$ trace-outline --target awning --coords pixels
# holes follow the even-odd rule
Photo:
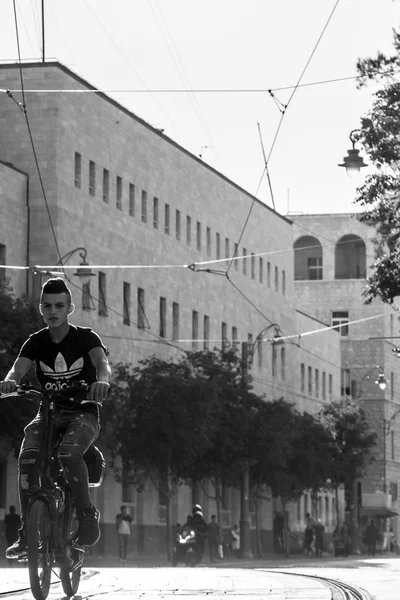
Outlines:
[[[360,510],[360,516],[369,517],[376,517],[389,518],[400,514],[395,511],[386,507],[382,506],[383,507],[362,507]]]

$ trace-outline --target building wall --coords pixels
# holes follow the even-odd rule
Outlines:
[[[27,257],[27,238],[28,216],[27,194],[28,190],[28,175],[13,166],[2,162],[0,156],[0,264],[21,265],[26,265]],[[27,273],[21,270],[0,269],[0,277],[4,276],[11,279],[12,286],[17,296],[26,292]]]
[[[321,372],[325,369],[332,373],[335,394],[340,384],[337,366],[340,349],[337,333],[327,331],[314,340],[290,338],[278,347],[275,375],[272,366],[274,322],[283,336],[303,333],[316,326],[315,320],[297,312],[292,255],[293,234],[291,221],[275,212],[160,132],[101,93],[63,94],[42,92],[28,95],[28,114],[45,190],[44,198],[34,162],[23,115],[9,98],[0,96],[0,125],[4,134],[0,160],[13,162],[30,175],[29,264],[55,265],[61,257],[77,249],[65,263],[76,306],[73,323],[92,327],[101,335],[109,350],[111,363],[125,362],[135,366],[140,359],[154,353],[163,358],[178,357],[183,350],[204,347],[203,318],[209,316],[209,348],[221,347],[222,327],[225,322],[227,340],[233,344],[233,328],[236,328],[236,342],[253,341],[262,333],[264,341],[256,347],[251,371],[254,389],[268,400],[283,397],[301,410],[317,411],[323,402],[314,391],[301,391],[300,363],[304,362]],[[160,548],[165,527],[156,491],[149,483],[144,494],[137,495],[130,504],[135,514],[139,549]],[[23,65],[25,89],[92,89],[90,85],[67,69],[55,63]],[[109,469],[104,485],[93,491],[94,501],[101,511],[105,533],[102,544],[115,540],[114,519],[122,502],[121,489]],[[74,274],[83,246],[95,274],[90,285],[92,298],[90,309],[83,309],[80,285]],[[0,83],[3,88],[14,89],[20,86],[20,72],[14,65],[0,65]],[[230,258],[250,210],[251,216],[238,250],[239,260],[232,262],[228,277],[199,269],[226,270]],[[181,520],[191,505],[191,491],[182,489],[176,501],[174,515]],[[107,315],[99,314],[99,272],[105,273]],[[145,292],[145,327],[138,327],[139,309],[137,294],[139,288]],[[124,324],[123,282],[130,284],[129,324]],[[237,494],[232,490],[230,515],[223,517],[232,522],[238,522],[239,506]],[[160,336],[160,297],[166,300],[166,331]],[[179,304],[179,333],[172,330],[172,303]],[[265,506],[262,524],[267,531],[272,529],[272,509]],[[198,336],[193,334],[193,311],[198,312]],[[104,169],[109,173],[109,195],[103,187]],[[76,171],[76,154],[81,156],[81,175]],[[158,220],[153,212],[154,198],[158,198]],[[121,179],[121,196],[117,200],[117,177]],[[205,496],[207,514],[214,509]],[[147,198],[147,211],[143,211],[142,198]],[[176,224],[177,210],[180,216],[180,230]],[[165,217],[168,206],[169,210],[169,228]],[[187,216],[191,223],[189,240]]]
[[[400,382],[398,374],[398,358],[393,351],[398,343],[399,331],[399,321],[396,310],[376,300],[366,305],[363,293],[367,283],[365,278],[336,279],[337,270],[335,264],[337,249],[344,236],[357,235],[365,244],[365,255],[366,277],[372,273],[371,268],[375,259],[374,228],[358,221],[351,214],[329,215],[299,215],[292,217],[295,245],[304,235],[315,237],[322,245],[323,265],[323,279],[315,281],[307,280],[295,281],[296,298],[299,308],[303,307],[328,324],[332,324],[332,311],[348,311],[348,318],[351,324],[347,335],[336,334],[340,337],[341,349],[341,367],[349,373],[349,391],[358,401],[367,414],[371,430],[376,433],[376,445],[373,451],[373,462],[369,466],[362,482],[365,503],[372,501],[400,513],[400,506],[397,496],[397,489],[399,485],[400,451]],[[379,525],[382,530],[393,527],[397,536],[400,532],[400,522],[397,517],[391,519],[381,519]],[[381,391],[376,383],[380,371],[386,379],[386,389]]]

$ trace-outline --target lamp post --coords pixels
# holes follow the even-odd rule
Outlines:
[[[77,270],[73,275],[78,277],[82,286],[86,285],[90,282],[90,278],[96,274],[91,269],[87,259],[87,250],[83,247],[78,247],[64,254],[55,265],[62,267],[77,251],[82,260]],[[33,292],[33,296],[36,301],[39,297],[42,279],[42,275],[57,276],[61,277],[65,275],[62,270],[56,270],[52,271],[41,268],[37,266],[31,268],[33,275],[38,277],[34,277]]]
[[[362,378],[360,382],[359,390],[357,395],[357,399],[361,398],[362,391],[362,387],[365,380],[369,379],[372,372],[378,369],[378,374],[377,379],[373,383],[378,386],[381,391],[385,390],[387,385],[387,381],[382,367],[380,365],[376,365],[376,366],[370,369]]]
[[[240,558],[252,558],[251,547],[250,524],[250,512],[249,505],[250,493],[249,470],[249,465],[246,463],[242,471],[241,478],[240,519]],[[256,338],[254,343],[242,342],[242,380],[243,390],[247,389],[248,370],[252,363],[255,352],[259,342],[264,339],[264,335],[273,327],[275,331],[274,339],[279,337],[279,327],[277,323],[272,323],[260,331]],[[273,338],[270,342],[274,343]]]
[[[358,176],[361,168],[368,166],[364,161],[362,157],[359,155],[359,151],[355,147],[356,142],[360,140],[360,130],[357,129],[350,132],[349,137],[352,144],[352,149],[348,149],[348,154],[343,159],[344,162],[339,164],[338,166],[346,168],[346,172],[352,179]]]

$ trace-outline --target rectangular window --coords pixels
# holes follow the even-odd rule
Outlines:
[[[203,346],[204,350],[208,350],[209,348],[210,325],[210,320],[208,315],[204,315],[203,324]]]
[[[323,372],[322,375],[322,396],[323,400],[326,400],[326,372]]]
[[[322,256],[320,257],[308,257],[307,261],[308,275],[309,280],[323,280],[323,271]]]
[[[312,395],[312,367],[309,366],[308,369],[308,394],[311,395]]]
[[[96,167],[95,162],[94,162],[90,160],[89,163],[89,193],[91,196],[95,196],[96,188]]]
[[[286,351],[284,347],[282,347],[281,350],[280,355],[281,353],[281,379],[284,381],[286,378]]]
[[[141,196],[141,220],[143,223],[147,223],[147,192],[143,190],[142,189]]]
[[[239,248],[237,243],[235,243],[234,246],[234,256],[237,257],[239,256]],[[239,262],[238,258],[234,260],[234,267],[237,272],[239,268]]]
[[[167,305],[166,298],[162,297],[160,297],[159,312],[159,335],[161,338],[165,338],[167,334],[166,331],[166,315]]]
[[[197,350],[198,346],[198,337],[199,319],[199,315],[197,311],[192,311],[192,348]]]
[[[394,384],[394,372],[391,372],[390,375],[390,396],[392,401],[394,398],[394,391],[395,393]]]
[[[255,280],[255,257],[254,253],[251,253],[251,279]]]
[[[210,227],[207,227],[206,230],[206,248],[207,256],[210,257],[211,255],[211,231]]]
[[[123,324],[128,325],[130,325],[130,315],[131,295],[131,288],[130,283],[124,282],[123,283]]]
[[[180,211],[178,210],[176,210],[175,217],[175,234],[176,240],[178,240],[179,241],[181,237],[181,228]]]
[[[129,216],[134,217],[135,213],[135,188],[134,184],[130,183],[129,186]]]
[[[186,218],[186,242],[189,247],[191,244],[191,218],[192,217],[188,216]]]
[[[261,338],[259,338],[257,342],[257,350],[258,364],[258,368],[261,369],[263,364],[263,342]]]
[[[239,349],[238,332],[237,327],[233,326],[232,329],[232,345],[234,350],[238,350]]]
[[[76,152],[75,151],[74,170],[74,186],[80,189],[81,187],[81,154]]]
[[[319,380],[319,370],[317,369],[315,369],[315,394],[316,398],[319,398],[320,391],[319,388],[320,383]]]
[[[179,304],[175,302],[173,302],[172,307],[172,339],[174,340],[178,340],[179,338]]]
[[[230,242],[228,238],[225,238],[225,258],[230,258]]]
[[[275,266],[275,276],[274,280],[275,282],[275,291],[278,291],[279,289],[279,273],[278,268],[279,267]]]
[[[221,343],[222,351],[225,352],[228,350],[229,345],[227,329],[227,324],[224,322],[222,322],[221,327]]]
[[[164,215],[164,233],[167,235],[171,234],[170,233],[170,208],[169,204],[165,204]]]
[[[394,431],[391,431],[391,460],[395,460],[395,435]]]
[[[158,229],[159,225],[159,200],[157,197],[153,197],[153,227],[154,229]]]
[[[99,271],[98,276],[98,314],[102,316],[107,316],[107,312],[106,289],[106,273]]]
[[[301,384],[301,392],[304,393],[305,391],[305,364],[303,363],[302,362],[300,366]]]
[[[0,265],[6,265],[6,247],[4,244],[0,244]],[[6,279],[6,269],[1,268],[0,271],[0,282],[4,282]]]
[[[264,278],[263,269],[263,259],[261,256],[259,259],[259,281],[262,285],[263,281],[263,276]]]
[[[331,374],[329,374],[328,381],[328,391],[329,397],[332,397],[333,391],[333,378]]]
[[[343,369],[342,367],[341,372],[341,395],[344,396],[350,396],[351,394],[350,369]]]
[[[138,287],[137,292],[137,327],[141,329],[144,329],[146,325],[145,304],[145,293],[144,289]]]
[[[103,189],[102,194],[103,202],[108,203],[109,203],[109,172],[107,169],[103,169]]]
[[[218,261],[221,257],[221,246],[220,235],[217,231],[216,236],[216,258]]]
[[[247,273],[247,257],[246,259],[247,253],[247,249],[245,248],[243,248],[243,274],[246,275]]]
[[[267,265],[267,284],[268,288],[271,288],[271,264],[268,260]]]
[[[196,247],[198,251],[201,251],[201,223],[199,222],[197,222],[196,227]]]
[[[286,293],[286,274],[285,270],[282,270],[282,294],[285,295]]]
[[[272,376],[275,378],[277,375],[277,348],[275,344],[273,344],[272,347]]]
[[[332,311],[332,315],[331,324],[335,331],[339,331],[341,336],[349,336],[349,329],[348,325],[349,319],[349,311]]]
[[[118,210],[122,210],[122,179],[119,175],[116,178],[116,207]]]

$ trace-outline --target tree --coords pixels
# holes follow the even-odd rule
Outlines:
[[[375,95],[371,109],[361,120],[361,128],[358,135],[368,155],[370,163],[376,166],[376,172],[366,177],[363,185],[358,188],[355,202],[364,207],[364,211],[357,215],[358,220],[377,227],[376,245],[377,257],[373,267],[373,273],[369,279],[365,295],[367,304],[375,298],[379,298],[384,302],[392,304],[395,298],[400,295],[400,229],[398,225],[400,212],[400,116],[400,85],[396,76],[400,67],[400,33],[394,29],[394,54],[388,57],[379,52],[376,58],[359,59],[357,66],[359,75],[359,88],[371,80],[382,82],[383,86]]]
[[[22,345],[31,333],[40,328],[41,319],[37,308],[25,298],[16,298],[8,281],[3,279],[0,283],[0,329],[1,333],[0,346],[0,379],[4,378],[15,360]],[[23,436],[23,429],[34,416],[37,408],[34,403],[21,399],[10,398],[0,401],[0,432],[1,454],[7,454],[12,449],[17,456]],[[33,369],[24,378],[25,383],[37,383]]]
[[[165,361],[153,356],[139,362],[139,367],[134,368],[121,364],[114,366],[114,378],[109,400],[104,406],[103,419],[106,424],[104,438],[114,459],[119,456],[133,483],[143,490],[147,478],[151,479],[167,506],[167,551],[170,558],[172,528],[170,510],[170,499],[179,484],[190,480],[198,461],[211,446],[216,436],[215,418],[218,402],[212,384],[204,379],[197,376],[188,360],[184,356],[179,362]]]
[[[332,468],[329,476],[336,493],[336,507],[338,511],[337,491],[340,484],[344,484],[346,489],[350,491],[350,504],[353,508],[354,515],[357,501],[355,494],[354,482],[364,474],[367,467],[374,460],[372,449],[376,444],[377,435],[370,428],[366,414],[352,398],[344,397],[325,406],[320,413],[320,418],[327,428],[332,432],[335,443],[335,449],[332,455]],[[337,513],[337,524],[339,524],[339,517]]]

